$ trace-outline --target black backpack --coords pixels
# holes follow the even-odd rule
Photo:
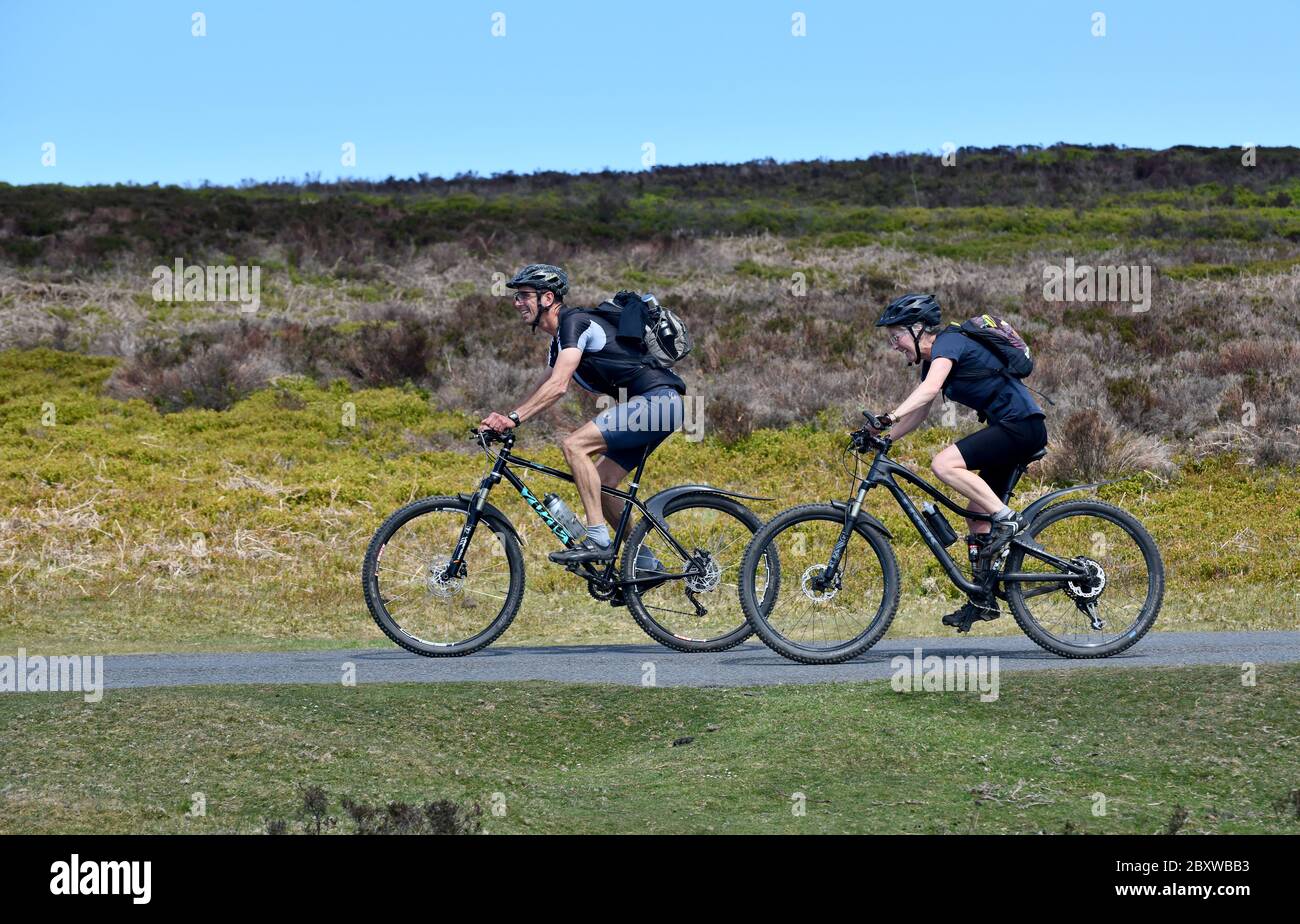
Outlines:
[[[617,327],[617,339],[643,352],[647,364],[666,369],[685,358],[692,348],[692,341],[684,323],[676,313],[659,303],[653,294],[641,295],[631,290],[623,290],[590,311],[603,316]]]
[[[1031,373],[1034,365],[1029,349],[1024,340],[1007,321],[997,316],[984,314],[958,324],[950,324],[963,334],[981,344],[997,357],[1008,375],[1022,380]]]

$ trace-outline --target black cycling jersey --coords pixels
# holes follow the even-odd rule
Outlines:
[[[617,326],[602,315],[579,308],[561,309],[557,331],[551,341],[547,364],[554,368],[560,349],[579,348],[584,354],[574,374],[575,380],[588,391],[605,394],[618,400],[620,388],[625,390],[628,397],[640,395],[656,387],[667,386],[686,394],[686,383],[672,371],[645,364],[643,353],[635,346],[629,347],[617,339]]]

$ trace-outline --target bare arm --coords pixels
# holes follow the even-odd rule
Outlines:
[[[531,394],[515,409],[521,423],[538,415],[556,403],[566,392],[573,375],[582,357],[582,350],[574,348],[560,350],[554,367],[541,378]],[[495,412],[490,414],[481,422],[481,426],[500,431],[508,430],[515,425],[509,418]]]
[[[916,429],[928,416],[933,405],[933,398],[929,404],[914,410],[899,418],[897,423],[890,428],[890,434],[892,438],[897,439]]]
[[[951,360],[946,358],[938,358],[933,361],[926,377],[900,405],[889,415],[897,421],[891,428],[891,436],[896,439],[915,429],[926,418],[935,400],[942,391],[943,384],[952,369],[953,364]]]

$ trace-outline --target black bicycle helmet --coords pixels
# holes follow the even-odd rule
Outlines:
[[[875,327],[888,327],[901,326],[907,329],[913,341],[914,349],[914,360],[908,363],[912,365],[922,361],[920,350],[920,338],[914,326],[920,323],[925,329],[936,328],[941,323],[941,307],[937,299],[931,294],[909,293],[891,301],[887,306],[876,323]]]
[[[540,291],[552,291],[561,301],[569,289],[567,273],[560,267],[547,264],[530,264],[519,270],[511,280],[506,284],[508,288],[530,287]]]
[[[920,323],[927,327],[934,327],[941,323],[941,305],[932,294],[923,294],[909,293],[893,300],[887,306],[876,323],[875,327],[910,326]]]

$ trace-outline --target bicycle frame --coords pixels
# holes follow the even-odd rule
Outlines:
[[[1050,554],[1030,541],[1014,538],[1011,544],[1021,547],[1029,554],[1060,569],[1064,573],[1024,572],[1000,573],[990,567],[985,583],[975,583],[967,579],[941,542],[935,537],[916,506],[895,480],[896,475],[914,485],[960,516],[983,521],[992,521],[992,515],[967,510],[949,499],[940,491],[902,465],[888,458],[884,449],[878,449],[866,477],[859,480],[858,490],[848,510],[844,528],[823,574],[836,575],[854,525],[869,490],[882,485],[891,493],[954,585],[969,595],[992,593],[998,598],[1006,599],[1005,591],[995,584],[1040,582],[1048,586],[1023,592],[1026,597],[1057,591],[1065,581],[1087,581],[1087,573],[1068,561]]]
[[[566,547],[571,548],[578,543],[552,516],[521,479],[508,468],[513,464],[571,483],[576,483],[572,474],[512,454],[515,436],[510,432],[502,440],[503,448],[496,456],[492,469],[482,480],[473,496],[473,502],[453,555],[444,572],[445,579],[451,579],[463,564],[468,545],[480,520],[489,492],[503,478],[511,484],[531,508]],[[649,452],[645,450],[632,477],[629,491],[603,485],[600,492],[626,501],[611,543],[615,556],[599,571],[590,564],[584,564],[579,575],[597,583],[604,588],[650,585],[696,576],[699,572],[693,563],[687,571],[678,574],[659,573],[650,578],[622,581],[615,576],[617,554],[627,533],[633,508],[642,512],[656,529],[686,561],[692,561],[692,556],[667,530],[662,523],[637,497],[641,477]]]

